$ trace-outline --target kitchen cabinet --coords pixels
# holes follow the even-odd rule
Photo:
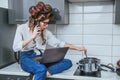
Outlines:
[[[55,17],[55,22],[53,23],[58,24],[68,24],[69,22],[69,12],[68,14],[69,11],[68,0],[36,0],[36,4],[37,3],[40,1],[44,2],[46,4],[50,4],[51,5],[53,9],[53,13]]]
[[[53,13],[55,17],[55,20],[50,22],[53,24],[68,24],[69,16],[68,11],[69,9],[67,0],[8,0],[8,10],[9,8],[8,12],[9,20],[9,24],[22,24],[28,21],[30,13],[29,15],[29,8],[30,6],[34,6],[40,1],[44,2],[46,4],[50,4],[53,8]]]
[[[0,24],[7,24],[8,22],[7,20],[8,18],[7,14],[8,16],[8,10],[4,8],[0,8]]]
[[[29,7],[35,5],[35,0],[8,0],[8,7],[9,11],[8,9],[9,20],[9,24],[21,24],[26,22],[29,18]]]
[[[114,9],[114,23],[116,24],[120,24],[120,0],[115,0]]]

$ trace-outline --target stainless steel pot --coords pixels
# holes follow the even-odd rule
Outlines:
[[[85,74],[90,74],[98,72],[96,71],[101,71],[101,70],[105,71],[109,71],[103,68],[106,68],[110,69],[111,72],[114,72],[115,69],[112,67],[108,65],[100,64],[100,59],[99,59],[92,57],[88,57],[83,59],[82,59],[78,62],[78,66],[79,70]]]
[[[81,59],[78,64],[79,66],[79,68],[82,72],[87,73],[93,73],[99,70],[100,64],[100,59],[99,59],[92,57],[86,57],[88,58]]]

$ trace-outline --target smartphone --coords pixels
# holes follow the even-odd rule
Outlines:
[[[40,21],[37,21],[36,26],[39,27],[40,23]],[[40,32],[40,30],[36,31],[39,32]]]
[[[37,28],[38,26],[39,28],[40,23],[38,20],[36,23]]]

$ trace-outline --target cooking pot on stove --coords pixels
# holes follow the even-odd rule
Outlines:
[[[100,59],[99,59],[92,57],[87,57],[82,59],[77,63],[78,65],[78,67],[80,71],[81,72],[85,74],[90,74],[97,73],[97,72],[102,70],[106,71],[108,70],[104,69],[104,67],[110,69],[110,71],[114,72],[114,68],[110,66],[102,64],[100,64]]]
[[[100,66],[100,60],[96,58],[92,57],[86,57],[88,58],[81,59],[78,64],[79,65],[79,69],[83,72],[88,73],[92,73],[98,71]]]

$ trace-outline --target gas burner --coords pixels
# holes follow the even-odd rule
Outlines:
[[[101,71],[91,72],[93,73],[85,73],[78,68],[80,67],[78,67],[75,72],[74,75],[79,76],[84,76],[95,77],[99,77],[100,79],[101,75]]]

